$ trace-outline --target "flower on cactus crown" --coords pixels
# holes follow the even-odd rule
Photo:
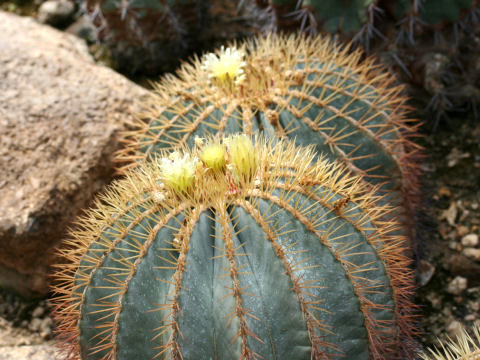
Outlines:
[[[257,168],[257,159],[254,148],[252,142],[248,136],[244,134],[240,135],[237,135],[230,138],[226,139],[226,143],[228,147],[230,158],[230,163],[231,167],[235,174],[243,176],[247,178],[251,178],[254,174]]]
[[[162,179],[166,186],[178,193],[182,193],[187,191],[193,187],[195,179],[195,170],[197,158],[192,158],[187,154],[181,156],[178,152],[174,152],[167,158],[161,158],[160,168],[162,175]]]
[[[222,46],[220,50],[220,57],[213,53],[205,54],[202,69],[207,71],[209,79],[214,78],[222,82],[226,82],[230,80],[237,84],[241,82],[245,79],[243,67],[247,64],[243,59],[245,55],[243,51],[232,47],[225,48]]]
[[[200,158],[207,167],[216,170],[222,170],[225,166],[225,151],[223,146],[217,143],[213,143],[206,145],[201,154]]]

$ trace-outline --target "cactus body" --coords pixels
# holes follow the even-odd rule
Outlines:
[[[328,0],[269,0],[265,1],[254,1],[260,9],[270,8],[275,16],[273,20],[278,30],[294,30],[300,28],[315,33],[322,30],[332,33],[336,32],[359,35],[369,27],[373,30],[375,20],[380,23],[382,15],[388,12],[400,22],[405,22],[409,17],[414,16],[418,18],[418,23],[426,25],[438,25],[445,21],[454,22],[458,21],[469,11],[478,6],[477,0],[399,0],[382,3],[377,0],[360,0],[350,1]],[[368,36],[374,36],[371,32]]]
[[[360,63],[360,52],[351,53],[325,38],[282,37],[275,35],[248,43],[239,50],[247,53],[241,75],[242,82],[214,81],[198,60],[191,65],[185,65],[178,73],[179,79],[169,76],[157,87],[157,96],[147,104],[149,108],[135,125],[137,129],[125,134],[127,146],[118,156],[119,160],[128,161],[127,167],[136,166],[136,161],[148,158],[160,151],[194,143],[195,136],[203,137],[207,134],[262,131],[273,136],[294,138],[298,145],[315,145],[315,152],[324,154],[328,159],[341,161],[351,170],[373,186],[379,186],[382,194],[388,193],[388,201],[402,209],[398,214],[404,224],[410,220],[417,175],[415,159],[418,149],[411,141],[415,129],[406,117],[405,98],[401,96],[401,87],[394,85],[394,79],[386,73],[379,72],[372,59]]]
[[[98,36],[111,52],[114,67],[132,76],[138,73],[146,75],[155,75],[167,71],[173,71],[178,65],[179,59],[184,58],[204,48],[211,48],[216,42],[220,43],[253,34],[255,26],[250,23],[249,7],[238,8],[236,2],[221,0],[85,0],[86,10],[91,17],[98,31]]]
[[[314,161],[313,152],[279,141],[275,144],[260,140],[250,149],[231,146],[223,170],[208,169],[200,160],[195,165],[195,186],[175,192],[157,179],[162,179],[159,160],[144,164],[125,179],[117,182],[80,224],[83,230],[74,232],[63,253],[72,265],[60,265],[56,277],[62,281],[55,291],[65,295],[57,302],[57,318],[60,322],[59,335],[65,339],[64,349],[70,358],[95,359],[225,359],[326,359],[344,356],[349,359],[402,359],[404,340],[412,335],[411,303],[412,275],[407,269],[409,261],[403,254],[403,238],[391,234],[396,224],[377,221],[387,207],[375,205],[375,196],[339,165],[328,165],[324,160]],[[255,155],[252,171],[244,171],[233,150]],[[200,154],[195,150],[190,158],[198,158]]]

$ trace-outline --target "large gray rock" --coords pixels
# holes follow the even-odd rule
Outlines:
[[[37,23],[31,19],[0,12],[0,240],[0,287],[13,289],[24,296],[44,295],[48,290],[47,274],[52,258],[52,249],[66,235],[66,229],[72,221],[91,201],[93,194],[99,191],[112,178],[112,154],[118,147],[116,134],[124,126],[139,99],[147,95],[146,91],[109,69],[95,64],[82,40]]]

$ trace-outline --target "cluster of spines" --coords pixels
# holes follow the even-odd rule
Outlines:
[[[328,358],[323,348],[335,353],[338,349],[322,340],[317,334],[317,330],[331,332],[335,329],[326,329],[314,314],[314,309],[321,309],[321,299],[311,298],[308,290],[317,286],[314,281],[304,281],[293,272],[303,269],[303,265],[288,260],[284,252],[292,252],[273,240],[282,233],[284,224],[271,224],[270,218],[273,214],[262,220],[255,203],[245,199],[260,195],[276,201],[291,212],[314,234],[318,225],[327,220],[315,216],[315,206],[328,207],[339,217],[347,218],[364,233],[385,264],[395,300],[395,316],[397,324],[397,334],[382,334],[382,328],[388,328],[388,324],[376,320],[372,312],[385,306],[369,301],[370,294],[382,291],[373,280],[367,280],[363,274],[371,270],[369,264],[357,265],[350,258],[356,254],[356,245],[346,242],[340,251],[333,250],[332,245],[339,245],[344,237],[328,239],[329,233],[335,234],[334,222],[328,232],[318,235],[324,245],[335,253],[355,287],[365,318],[373,358],[381,359],[384,353],[394,349],[414,333],[411,319],[413,307],[410,301],[413,289],[411,271],[407,270],[409,260],[402,254],[405,243],[402,238],[391,234],[397,225],[393,222],[382,223],[381,219],[388,207],[375,205],[377,198],[363,187],[358,178],[345,176],[342,167],[328,164],[321,160],[312,167],[312,152],[297,149],[291,144],[264,144],[260,141],[255,147],[260,169],[252,179],[241,181],[228,200],[222,193],[228,186],[220,186],[207,197],[176,192],[172,195],[164,185],[158,183],[158,162],[139,169],[116,184],[96,203],[96,210],[92,210],[79,223],[79,230],[72,232],[73,239],[67,242],[62,254],[69,264],[59,266],[56,276],[59,281],[56,290],[62,296],[57,299],[57,317],[60,322],[58,332],[64,340],[63,349],[68,349],[68,359],[77,359],[80,353],[78,346],[80,314],[85,290],[95,273],[102,265],[104,259],[135,226],[141,223],[143,217],[159,212],[165,215],[157,218],[155,228],[165,225],[183,210],[189,220],[178,224],[178,236],[171,240],[169,250],[180,254],[164,260],[175,270],[173,278],[159,280],[175,286],[169,303],[158,305],[159,309],[169,310],[168,321],[157,329],[156,338],[168,335],[167,340],[158,349],[159,353],[175,359],[179,356],[177,315],[181,311],[176,297],[181,286],[181,278],[186,265],[184,257],[189,247],[188,235],[200,213],[210,206],[226,221],[226,204],[236,204],[244,208],[257,220],[273,244],[276,254],[282,259],[286,272],[291,278],[308,326],[314,358]],[[97,301],[102,316],[99,321],[95,352],[105,352],[104,359],[115,359],[115,338],[121,306],[120,300],[109,302],[116,296],[124,296],[127,283],[110,277],[112,293]],[[145,254],[154,237],[154,228],[145,228],[144,243],[138,241],[130,244],[132,257],[117,260],[125,266],[120,272],[129,279],[135,272],[137,263]],[[258,357],[248,346],[248,338],[256,339],[246,323],[235,336],[243,339],[242,357],[246,359]],[[231,293],[237,303],[236,308],[241,323],[243,316],[249,316],[248,309],[243,307],[240,296],[247,294],[246,289],[233,286]],[[226,240],[224,257],[233,265],[240,249],[234,248],[232,243]],[[319,205],[308,207],[297,199],[292,208],[291,201],[302,191],[308,199],[313,198]],[[319,184],[328,189],[327,193],[319,194],[312,190]],[[234,279],[240,270],[231,265],[230,274]],[[279,198],[272,194],[276,187],[284,190]],[[213,176],[215,184],[201,183],[202,186],[217,185],[221,177]],[[123,217],[130,218],[128,227],[118,220]],[[357,212],[359,208],[367,212],[359,218]],[[223,231],[230,231],[225,222],[222,227]],[[372,220],[377,229],[371,229]],[[114,234],[113,239],[104,234]],[[341,195],[335,202],[331,200]]]
[[[265,115],[264,132],[273,132],[276,136],[285,137],[297,130],[293,124],[280,124],[280,113],[285,110],[301,121],[330,148],[331,152],[357,175],[361,175],[367,182],[388,184],[382,190],[392,187],[391,183],[399,181],[402,195],[395,203],[407,209],[404,217],[407,221],[413,214],[412,210],[418,203],[418,161],[421,148],[414,143],[419,122],[407,117],[408,110],[402,87],[395,84],[395,79],[372,58],[362,59],[363,54],[359,51],[353,51],[347,46],[340,46],[328,38],[305,38],[301,36],[286,37],[272,35],[246,43],[238,48],[239,52],[247,53],[242,75],[246,79],[234,86],[225,86],[211,81],[202,61],[196,58],[192,64],[183,64],[176,77],[168,75],[156,88],[156,93],[148,103],[148,108],[133,125],[134,130],[122,134],[126,146],[118,154],[117,159],[124,164],[123,170],[137,166],[138,162],[152,156],[160,149],[173,149],[178,146],[191,145],[197,132],[216,134],[228,133],[231,126],[250,135],[259,128],[254,123],[257,117]],[[354,133],[338,125],[332,125],[332,118],[338,118],[354,127],[357,132],[378,145],[387,156],[396,161],[395,175],[385,174],[380,163],[370,168],[361,168],[355,163],[370,159],[376,154],[362,154],[362,145],[351,144],[347,138]],[[358,108],[352,104],[360,100],[370,108],[357,119],[352,115]],[[305,115],[312,105],[322,109],[313,119]],[[340,96],[349,99],[339,107],[333,104]],[[317,89],[322,89],[321,94],[311,95]],[[298,101],[297,105],[292,105],[292,99]],[[302,141],[301,136],[297,136],[297,140]],[[319,69],[317,62],[323,64]],[[323,95],[330,90],[330,95]]]
[[[440,342],[440,348],[436,347],[427,349],[427,352],[421,352],[420,357],[424,360],[474,360],[480,358],[480,326],[474,324],[472,331],[474,335],[470,335],[467,329],[463,328],[459,334],[458,333],[455,339],[448,337],[445,342]]]

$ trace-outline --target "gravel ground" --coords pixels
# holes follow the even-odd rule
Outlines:
[[[0,292],[0,360],[55,360],[55,347],[52,338],[52,329],[53,321],[49,315],[48,302],[44,300],[36,301],[26,301],[14,295]]]
[[[451,125],[455,130],[446,128],[434,134],[427,135],[425,144],[427,157],[423,163],[429,188],[426,194],[426,206],[430,215],[429,223],[424,230],[424,238],[420,245],[423,259],[420,264],[419,271],[420,286],[416,302],[421,305],[420,322],[423,333],[420,340],[427,345],[437,344],[437,338],[444,340],[447,335],[454,338],[463,327],[469,329],[474,325],[480,325],[480,168],[480,124],[463,120]]]

